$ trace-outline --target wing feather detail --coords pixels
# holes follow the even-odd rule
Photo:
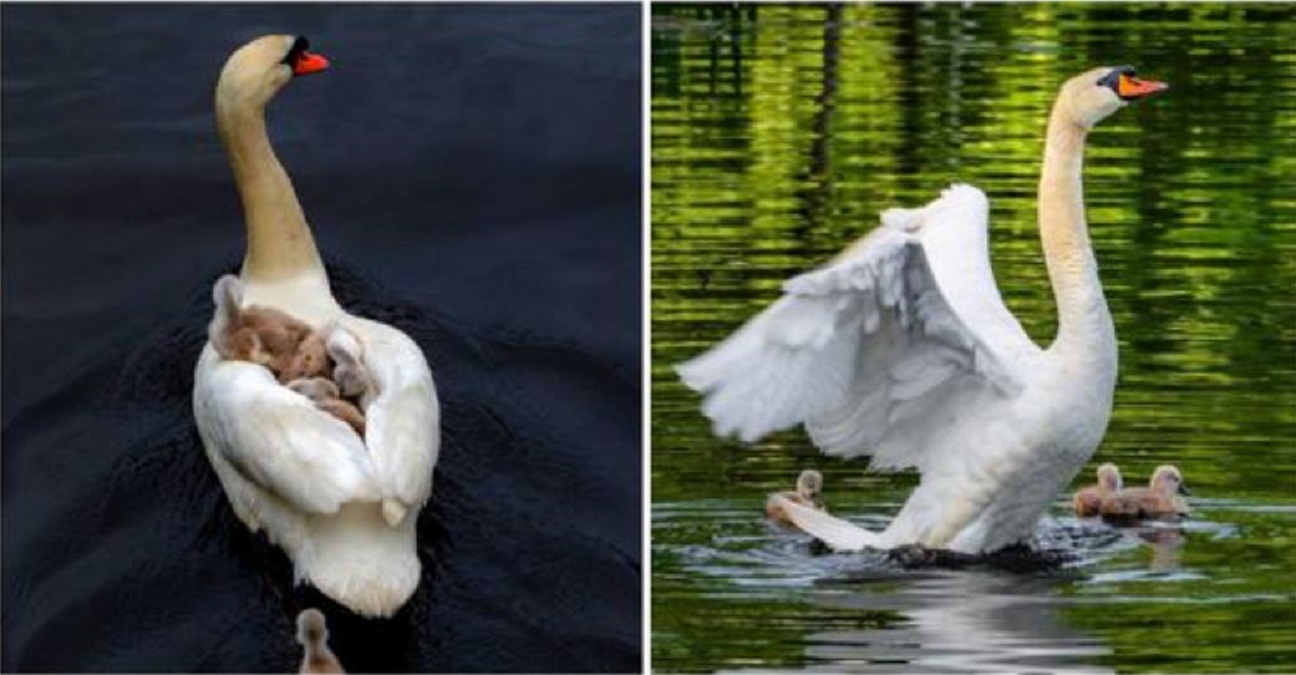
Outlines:
[[[979,189],[955,185],[929,206],[918,209],[893,209],[882,214],[882,225],[823,267],[787,280],[782,297],[712,350],[677,368],[685,384],[705,395],[703,410],[720,436],[735,434],[748,443],[777,430],[804,423],[814,443],[828,454],[848,457],[869,454],[877,468],[925,467],[927,447],[948,446],[932,441],[954,421],[951,417],[980,408],[978,397],[1001,398],[1015,396],[1023,386],[1030,360],[1041,354],[1003,304],[989,267],[987,232],[988,203]]]
[[[419,346],[401,332],[367,322],[365,362],[378,384],[379,395],[368,408],[366,440],[372,454],[378,481],[385,498],[395,498],[403,502],[405,508],[422,506],[430,497],[434,470],[439,455],[440,437],[439,404],[430,369]]]
[[[223,361],[208,345],[197,370],[195,405],[199,429],[208,447],[247,480],[302,512],[333,514],[347,501],[377,501],[380,497],[369,455],[361,439],[342,421],[316,408],[307,398],[280,385],[265,367],[240,361]]]

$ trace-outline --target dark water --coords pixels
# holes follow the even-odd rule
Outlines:
[[[653,665],[663,671],[794,668],[846,671],[1296,671],[1296,161],[1296,13],[1291,5],[935,5],[924,6],[655,7],[652,34]],[[1069,552],[1076,560],[1050,573],[1018,574],[996,569],[906,569],[879,556],[818,555],[805,538],[773,530],[761,517],[765,493],[790,488],[799,468],[817,467],[826,474],[825,496],[834,512],[873,529],[884,527],[913,487],[914,475],[866,474],[864,464],[821,458],[800,431],[776,435],[750,448],[712,437],[696,396],[679,384],[669,368],[712,345],[777,296],[781,280],[824,261],[873,226],[883,207],[925,204],[956,179],[981,186],[991,198],[992,259],[1006,302],[1037,342],[1048,344],[1056,324],[1038,240],[1034,198],[1048,108],[1061,81],[1088,68],[1126,63],[1173,86],[1168,94],[1117,113],[1091,135],[1085,173],[1090,225],[1120,344],[1120,377],[1110,431],[1077,485],[1103,460],[1120,463],[1129,483],[1143,482],[1157,463],[1176,462],[1193,490],[1193,517],[1181,526],[1120,530],[1071,518],[1063,494],[1037,529],[1037,546]]]
[[[19,6],[3,8],[3,670],[287,671],[298,664],[291,619],[315,594],[293,589],[287,559],[236,522],[198,444],[190,413],[191,375],[209,315],[210,284],[240,261],[243,245],[241,213],[212,119],[212,93],[227,53],[251,37],[272,32],[304,33],[334,64],[330,72],[291,84],[270,108],[270,129],[331,267],[335,292],[346,308],[407,330],[430,356],[442,402],[444,438],[433,498],[418,524],[425,579],[409,606],[390,621],[364,623],[327,604],[335,649],[354,670],[636,670],[641,662],[640,345],[640,13],[636,6]]]

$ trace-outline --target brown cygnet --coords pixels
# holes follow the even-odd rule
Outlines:
[[[818,510],[824,510],[824,505],[819,496],[823,483],[822,474],[815,470],[809,469],[801,472],[797,480],[795,491],[784,491],[771,494],[767,500],[766,507],[766,516],[776,523],[785,526],[793,526],[791,520],[786,514],[783,507],[782,500],[786,499],[797,504]]]
[[[338,327],[319,332],[306,323],[276,309],[261,307],[241,307],[243,288],[242,281],[233,275],[224,275],[214,285],[213,294],[216,310],[208,329],[209,339],[222,358],[256,363],[269,369],[279,382],[312,400],[316,407],[346,422],[363,438],[366,419],[361,409],[343,397],[347,396],[360,397],[374,389],[371,378],[361,360],[359,340],[349,331]],[[331,377],[340,377],[346,391],[341,391]],[[335,371],[333,353],[339,357]],[[371,399],[360,398],[363,405]]]
[[[1078,517],[1092,517],[1100,515],[1102,498],[1108,494],[1116,492],[1122,489],[1122,480],[1117,466],[1111,463],[1104,463],[1096,470],[1097,483],[1086,487],[1076,492],[1073,499],[1074,509]]]
[[[328,632],[324,615],[318,609],[310,608],[299,613],[297,620],[297,639],[304,651],[299,673],[313,673],[326,674],[345,673],[340,663],[327,644]]]
[[[1124,489],[1104,496],[1101,502],[1100,511],[1104,519],[1116,521],[1125,521],[1146,518],[1170,517],[1187,515],[1190,511],[1186,502],[1180,495],[1189,494],[1179,470],[1171,465],[1161,465],[1155,470],[1149,482],[1149,487]]]
[[[323,338],[308,324],[276,309],[263,307],[242,307],[243,283],[234,275],[225,275],[216,282],[212,292],[216,310],[208,329],[209,340],[223,359],[248,361],[267,367],[281,383],[318,376],[329,376],[332,368]]]
[[[366,423],[364,413],[354,404],[342,397],[338,386],[330,379],[319,377],[305,379],[298,379],[286,384],[288,388],[309,398],[318,408],[336,417],[351,426],[363,440],[365,436]]]

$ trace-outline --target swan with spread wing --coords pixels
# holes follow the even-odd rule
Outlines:
[[[1081,178],[1085,137],[1096,124],[1131,101],[1166,89],[1163,83],[1137,78],[1131,66],[1097,68],[1064,83],[1049,118],[1038,200],[1040,234],[1058,311],[1058,336],[1046,350],[1033,343],[1003,303],[990,269],[987,237],[988,201],[980,189],[955,184],[927,207],[884,211],[881,225],[822,267],[786,281],[782,297],[719,345],[677,368],[685,384],[705,395],[703,410],[719,435],[736,434],[746,442],[801,423],[824,454],[841,457],[871,456],[874,469],[917,469],[921,481],[887,529],[871,532],[828,514],[788,501],[781,510],[795,525],[840,551],[916,544],[970,553],[988,552],[1029,538],[1041,513],[1094,452],[1103,436],[1110,416],[1117,371],[1116,338],[1087,231]]]
[[[244,361],[223,359],[209,342],[196,365],[193,399],[195,419],[208,457],[237,516],[253,531],[262,530],[292,558],[297,581],[312,584],[326,595],[364,617],[390,616],[410,598],[420,579],[415,527],[418,514],[430,496],[440,442],[440,410],[430,369],[420,347],[404,333],[388,325],[349,314],[334,299],[322,261],[288,175],[273,152],[265,127],[265,107],[277,92],[296,77],[326,69],[328,60],[310,52],[305,38],[277,34],[256,39],[234,52],[223,69],[216,90],[217,127],[228,155],[243,204],[248,244],[241,272],[243,305],[277,309],[315,327],[340,326],[357,343],[351,351],[361,355],[373,389],[364,399],[366,422],[363,438],[346,423],[317,408],[310,399],[280,384],[266,367]]]

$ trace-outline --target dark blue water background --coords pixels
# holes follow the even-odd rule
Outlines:
[[[268,671],[296,669],[292,617],[304,605],[321,603],[330,616],[334,647],[354,670],[637,670],[640,653],[640,47],[638,6],[325,6],[295,5],[7,5],[3,10],[3,661],[4,670]],[[406,609],[389,621],[363,622],[293,585],[285,557],[237,523],[201,451],[189,410],[192,373],[210,311],[209,287],[219,274],[237,268],[244,247],[241,212],[212,118],[213,87],[227,53],[258,34],[305,34],[334,64],[329,73],[292,83],[269,109],[270,134],[297,187],[344,307],[407,330],[430,356],[442,402],[444,442],[433,497],[418,525],[425,580]]]

